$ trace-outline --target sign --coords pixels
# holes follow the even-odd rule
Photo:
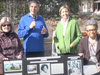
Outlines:
[[[42,57],[36,57],[32,58],[34,57],[28,58],[19,59],[3,60],[2,64],[3,68],[3,75],[70,75],[74,74],[79,75],[83,75],[83,58],[77,55],[68,56],[64,55],[66,56],[58,56]]]

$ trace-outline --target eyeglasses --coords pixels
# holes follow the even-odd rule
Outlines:
[[[96,31],[96,29],[89,29],[91,30],[87,30],[87,32]]]
[[[2,27],[9,26],[11,26],[11,24],[3,24]]]

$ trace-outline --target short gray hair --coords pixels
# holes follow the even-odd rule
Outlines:
[[[97,31],[98,27],[97,21],[93,19],[90,19],[86,21],[85,24],[85,29],[86,31],[86,27],[89,25],[94,25],[96,28]]]
[[[29,2],[28,5],[29,7],[31,4],[32,3],[37,3],[40,7],[40,2],[37,0],[33,0]]]
[[[9,17],[2,17],[2,19],[0,21],[0,32],[3,32],[2,27],[2,26],[5,22],[9,22],[11,25],[11,32],[14,32],[15,28],[14,25]]]

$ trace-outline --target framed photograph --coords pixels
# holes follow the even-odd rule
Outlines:
[[[37,65],[35,64],[31,65],[27,65],[27,72],[28,74],[33,73],[37,73]]]
[[[67,63],[67,71],[68,69],[67,73],[69,73],[66,75],[82,75],[82,63],[81,59],[77,59],[75,60],[68,60]]]
[[[43,63],[41,64],[40,65],[40,75],[50,75],[50,63]]]
[[[4,71],[5,72],[11,72],[18,71],[22,71],[22,66],[23,68],[22,64],[22,60],[12,60],[8,61],[3,61],[3,65],[4,69],[3,67]]]

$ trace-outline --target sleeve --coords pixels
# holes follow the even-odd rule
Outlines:
[[[42,21],[44,25],[45,29],[46,27],[47,33],[42,35],[45,37],[48,37],[49,35],[47,27],[45,23],[44,18],[43,21]]]
[[[78,53],[84,53],[83,44],[82,43],[82,39],[81,39],[79,44],[78,45]]]
[[[21,56],[23,57],[24,48],[23,47],[20,40],[17,35],[16,33],[16,37],[18,41],[18,50],[16,56],[22,55]]]
[[[2,52],[1,43],[0,44],[0,62],[1,64],[4,57],[5,59],[5,57]]]
[[[22,17],[19,22],[18,28],[17,33],[18,31],[18,37],[20,38],[22,38],[30,33],[27,32],[31,29],[29,27],[25,27],[24,18]]]
[[[59,41],[57,35],[57,26],[56,28],[54,38],[54,42],[57,48],[59,45]]]
[[[73,46],[79,45],[77,44],[79,43],[81,38],[82,38],[82,35],[78,24],[76,20],[75,25],[76,30],[75,28],[76,32],[75,30],[76,33],[75,34],[77,38],[72,42]]]

